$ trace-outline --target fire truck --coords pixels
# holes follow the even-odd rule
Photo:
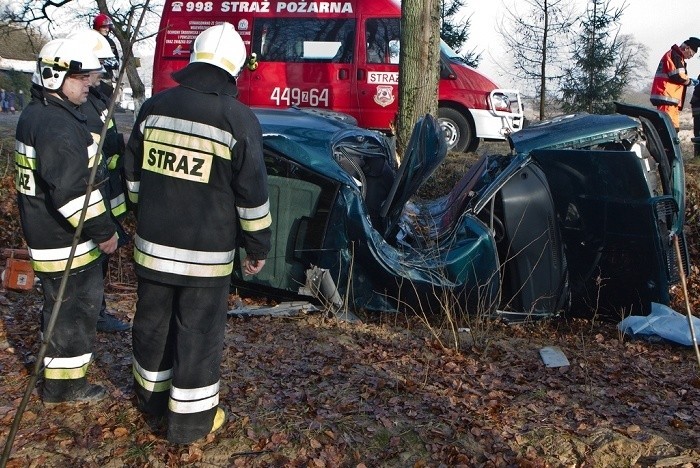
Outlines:
[[[281,108],[297,106],[327,109],[352,116],[360,127],[390,132],[397,113],[401,10],[400,0],[292,1],[194,1],[166,0],[161,20],[154,59],[153,88],[154,93],[175,85],[170,74],[188,64],[191,43],[200,32],[223,21],[233,24],[246,44],[251,66],[238,76],[239,99],[250,106]],[[464,59],[441,41],[438,120],[451,151],[474,151],[482,139],[501,139],[522,128],[524,120],[521,98],[517,90],[499,88],[493,81],[465,63]]]

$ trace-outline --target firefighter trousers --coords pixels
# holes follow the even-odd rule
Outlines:
[[[693,133],[695,138],[700,138],[700,113],[698,114],[693,113]],[[694,143],[694,157],[700,156],[700,143]]]
[[[174,443],[190,443],[204,436],[211,430],[219,400],[219,383],[223,344],[227,313],[228,285],[217,287],[194,287],[176,286],[139,278],[137,307],[132,329],[134,386],[139,408],[146,413],[168,416],[167,440]]]
[[[93,267],[68,277],[60,308],[48,344],[45,359],[43,398],[49,401],[69,401],[87,385],[86,375],[88,366],[92,359],[92,353],[96,332],[96,324],[104,292],[104,288],[101,269],[99,266],[101,262],[97,262]],[[58,294],[62,278],[51,278],[44,275],[39,275],[43,289],[44,299],[42,314],[42,333],[46,332]]]

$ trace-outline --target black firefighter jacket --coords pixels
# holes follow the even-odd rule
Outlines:
[[[86,126],[86,117],[71,103],[41,92],[36,86],[32,91],[32,101],[23,111],[17,124],[15,149],[16,185],[22,227],[34,269],[38,273],[59,277],[66,267],[73,238],[85,200],[89,199],[80,239],[71,266],[71,271],[79,271],[98,264],[101,257],[98,244],[108,240],[115,234],[115,227],[110,218],[108,204],[98,188],[94,187],[86,197],[86,192],[92,165],[106,163],[96,155],[97,148]]]
[[[137,274],[147,279],[180,286],[220,286],[229,283],[237,247],[242,246],[250,259],[265,259],[270,249],[270,219],[267,180],[262,151],[262,138],[260,125],[252,111],[237,100],[235,84],[224,71],[208,64],[194,63],[173,75],[180,85],[157,94],[146,101],[140,110],[125,153],[125,173],[129,197],[137,206],[137,232],[134,241],[134,256]]]
[[[98,174],[96,178],[101,188],[104,187],[103,194],[109,201],[111,213],[117,220],[125,215],[127,210],[122,178],[124,145],[123,135],[117,131],[116,121],[112,117],[108,123],[102,148],[103,156],[106,158],[108,173]],[[88,100],[78,108],[86,116],[88,129],[91,133],[96,144],[98,143],[108,112],[109,98],[102,93],[99,88],[91,87]],[[125,241],[123,232],[119,232],[121,241]]]

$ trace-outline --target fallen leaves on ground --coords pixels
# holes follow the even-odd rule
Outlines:
[[[349,324],[317,314],[286,318],[232,318],[228,319],[222,374],[221,401],[230,414],[222,430],[189,447],[172,445],[164,439],[163,426],[136,411],[131,386],[130,333],[98,334],[90,378],[107,385],[111,397],[93,406],[43,406],[35,391],[24,414],[8,466],[180,466],[185,465],[234,466],[562,466],[651,466],[661,460],[677,457],[700,460],[700,434],[696,423],[700,418],[700,387],[692,350],[672,344],[622,340],[612,324],[560,319],[520,326],[497,325],[492,329],[488,348],[455,350],[441,347],[420,321],[391,315],[375,316],[372,322]],[[0,401],[1,435],[6,438],[37,353],[40,293],[3,292],[10,305],[0,305],[0,370],[3,374]],[[571,362],[568,368],[546,368],[539,356],[540,347],[559,346]],[[109,293],[109,303],[122,319],[133,315],[135,293]]]
[[[432,467],[436,466],[505,467],[700,466],[700,374],[692,349],[663,342],[631,341],[620,335],[613,324],[576,319],[555,319],[534,324],[511,326],[494,323],[478,347],[465,338],[461,350],[444,347],[438,339],[442,330],[430,330],[416,317],[390,314],[367,316],[364,323],[343,323],[319,314],[282,318],[228,318],[222,367],[221,402],[230,416],[221,430],[187,447],[167,443],[162,422],[137,412],[132,390],[130,333],[98,334],[89,379],[107,385],[109,398],[94,405],[44,407],[34,389],[14,441],[8,467],[78,466],[83,467],[271,466],[346,467]],[[0,291],[0,438],[6,441],[33,368],[39,345],[40,292]],[[135,282],[128,252],[123,249],[111,259],[108,304],[121,319],[132,320],[135,306]],[[0,236],[8,247],[21,247],[11,205],[0,202]],[[546,368],[538,354],[542,346],[558,346],[571,362],[568,368]],[[698,259],[698,202],[689,195],[689,242],[691,258]],[[696,274],[690,278],[692,307],[699,302]]]

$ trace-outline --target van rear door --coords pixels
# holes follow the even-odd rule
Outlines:
[[[273,15],[257,14],[251,23],[251,51],[257,55],[258,67],[255,71],[246,70],[238,82],[242,100],[252,106],[287,108],[291,106],[327,108],[357,116],[357,102],[355,90],[354,57],[356,22],[352,15],[296,13],[281,7],[286,3],[271,2],[271,9],[283,9]]]
[[[359,105],[359,113],[358,122],[361,127],[376,129],[388,130],[398,109],[399,52],[400,26],[400,17],[388,16],[394,12],[388,11],[386,17],[368,16],[361,16],[360,36],[364,38],[358,51],[357,86],[357,93]]]

